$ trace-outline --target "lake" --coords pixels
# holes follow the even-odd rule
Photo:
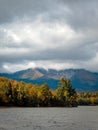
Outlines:
[[[0,108],[0,130],[98,130],[98,106],[80,106],[76,108],[15,108]]]

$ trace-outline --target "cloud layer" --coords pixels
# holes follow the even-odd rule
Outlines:
[[[71,1],[65,0],[60,0],[62,1],[57,0],[51,1],[53,0],[41,0],[43,1],[37,0],[38,1],[32,0],[9,0],[11,1],[5,0],[1,0],[0,3],[0,72],[12,71],[11,72],[32,67],[36,67],[55,68],[59,69],[66,68],[83,68],[87,69],[91,71],[98,71],[98,33],[98,7],[97,9],[98,1],[96,0],[87,0],[84,2],[80,0],[69,0]]]

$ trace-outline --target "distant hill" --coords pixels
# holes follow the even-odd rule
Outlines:
[[[40,85],[44,83],[47,83],[51,89],[56,89],[58,85],[59,80],[63,77],[70,79],[71,79],[73,87],[78,91],[86,91],[84,92],[91,91],[98,91],[98,73],[94,73],[86,70],[84,69],[66,69],[62,70],[48,69],[48,70],[41,68],[33,68],[35,69],[30,68],[30,69],[19,71],[11,74],[5,73],[1,73],[0,76],[2,76],[12,79],[19,81],[23,81],[28,83],[32,83]]]

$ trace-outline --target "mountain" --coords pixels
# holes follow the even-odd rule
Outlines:
[[[73,87],[78,91],[98,91],[98,73],[94,73],[86,70],[84,69],[66,69],[62,70],[48,69],[48,70],[41,68],[37,68],[31,69],[30,67],[30,69],[19,71],[16,72],[11,74],[9,73],[1,73],[0,76],[1,76],[13,79],[19,81],[23,81],[29,83],[39,84],[40,85],[44,83],[47,83],[51,89],[56,89],[58,87],[58,83],[61,78],[64,77],[70,79],[71,79]]]

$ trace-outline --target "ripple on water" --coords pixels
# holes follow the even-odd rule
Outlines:
[[[95,107],[85,107],[71,108],[73,109],[67,108],[14,108],[0,109],[0,130],[53,130],[51,129],[56,130],[98,130],[98,108],[97,106]]]

